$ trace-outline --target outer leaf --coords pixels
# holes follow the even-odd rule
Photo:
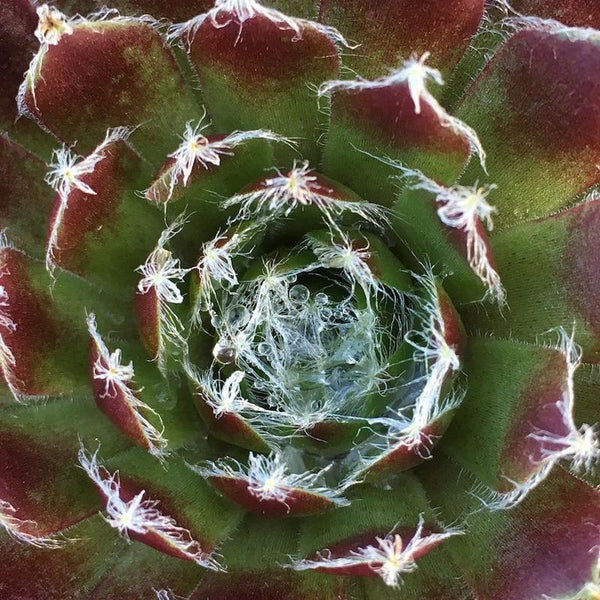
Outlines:
[[[410,474],[404,474],[387,490],[372,488],[364,486],[351,494],[353,501],[350,506],[329,514],[302,521],[299,546],[299,556],[314,561],[315,570],[334,576],[346,576],[372,579],[378,577],[377,564],[358,560],[344,566],[327,563],[329,559],[350,559],[363,548],[370,546],[379,547],[377,538],[384,539],[391,533],[401,535],[404,549],[415,535],[419,521],[424,520],[422,535],[426,541],[428,535],[443,531],[430,508],[420,483]],[[420,598],[419,594],[438,592],[443,585],[448,598],[462,598],[460,582],[452,580],[453,568],[452,562],[443,551],[445,541],[432,538],[432,542],[421,547],[413,558],[417,564],[416,572],[401,574],[401,593],[385,587],[382,582],[365,583],[366,598],[393,598],[397,597]],[[445,566],[441,566],[441,570],[419,573],[422,559],[424,565],[431,565],[432,561],[426,559],[430,552],[432,557],[445,558]],[[296,563],[296,569],[306,563],[301,561]]]
[[[416,112],[414,101],[408,83],[397,83],[390,81],[389,85],[352,90],[337,89],[332,93],[331,122],[324,153],[324,173],[350,187],[366,199],[388,206],[392,204],[397,191],[397,182],[390,178],[402,174],[389,165],[377,162],[374,157],[388,157],[411,167],[417,167],[439,182],[451,183],[459,176],[469,157],[469,144],[463,136],[443,123],[440,116],[429,102],[423,99],[420,113]]]
[[[122,14],[139,16],[149,14],[158,19],[163,18],[174,22],[189,19],[212,8],[215,4],[214,0],[113,0],[110,6],[119,10]],[[315,18],[318,12],[318,0],[269,0],[264,2],[264,6],[271,6],[288,14],[308,18]],[[55,5],[70,14],[80,13],[85,15],[93,10],[101,10],[105,4],[100,0],[59,0]]]
[[[574,27],[588,27],[600,29],[600,8],[597,3],[592,0],[554,0],[547,2],[544,0],[514,0],[511,3],[512,7],[525,15],[534,15],[543,18],[555,19],[566,25]]]
[[[491,290],[471,266],[473,262],[469,247],[469,233],[464,229],[448,226],[442,222],[438,212],[443,205],[432,193],[414,189],[405,189],[399,194],[395,204],[394,228],[402,242],[397,251],[406,263],[417,270],[429,262],[439,268],[443,269],[444,285],[458,306],[479,301],[492,291],[492,296],[502,296],[501,285],[498,281],[498,288]],[[473,227],[476,236],[481,242],[484,257],[489,269],[496,271],[497,266],[486,228],[476,216]]]
[[[272,518],[277,517],[317,514],[335,507],[335,503],[324,496],[297,488],[290,488],[285,503],[277,500],[262,500],[250,491],[247,481],[233,477],[211,476],[208,480],[218,491],[250,512]]]
[[[144,188],[149,179],[147,167],[142,160],[123,140],[118,138],[100,146],[83,161],[89,161],[93,156],[99,159],[92,172],[81,176],[79,180],[95,194],[90,194],[75,187],[68,194],[56,193],[49,230],[47,260],[52,264],[77,274],[120,297],[130,298],[138,279],[135,270],[144,261],[164,226],[160,214],[139,197],[139,190]]]
[[[476,130],[489,155],[488,169],[491,179],[499,186],[494,198],[498,211],[497,224],[501,227],[543,216],[565,206],[580,192],[600,181],[600,171],[596,168],[600,155],[597,139],[600,134],[600,110],[596,102],[600,81],[600,45],[587,33],[581,31],[563,35],[532,30],[527,30],[516,34],[498,51],[489,65],[477,79],[460,104],[457,115]],[[462,179],[470,184],[484,176],[480,168],[473,164]]]
[[[5,228],[18,245],[33,256],[42,257],[48,226],[48,217],[52,203],[52,192],[43,181],[46,170],[45,164],[22,147],[10,140],[5,136],[0,136],[0,227]]]
[[[123,502],[130,503],[143,492],[143,500],[150,502],[162,515],[172,519],[178,530],[171,533],[153,525],[149,519],[140,530],[127,526],[128,521],[118,522],[124,534],[130,538],[148,545],[159,551],[174,557],[207,566],[213,563],[209,556],[230,533],[240,519],[240,513],[235,507],[220,499],[207,484],[198,485],[198,480],[180,457],[173,455],[166,460],[166,470],[157,460],[138,448],[121,454],[106,462],[99,472],[101,479],[105,480],[118,470],[119,476],[116,493]],[[112,497],[98,481],[94,481],[101,501],[107,511]],[[115,514],[108,511],[109,518],[115,518]],[[91,477],[92,472],[86,469]]]
[[[335,78],[339,69],[338,51],[331,39],[315,26],[305,22],[299,24],[301,32],[300,36],[289,26],[275,22],[260,13],[241,23],[234,9],[230,12],[220,11],[218,20],[228,25],[215,27],[210,17],[183,35],[184,42],[188,41],[190,59],[198,74],[209,111],[218,130],[223,132],[267,128],[288,137],[300,138],[299,147],[302,156],[315,164],[318,159],[318,140],[323,119],[319,111],[314,92],[308,85],[317,86],[325,80]],[[279,160],[290,162],[291,151],[278,152]]]
[[[392,0],[381,0],[377,2],[365,2],[361,0],[321,0],[321,20],[338,28],[362,45],[344,63],[362,75],[368,77],[384,75],[389,68],[395,68],[401,60],[409,58],[413,52],[420,54],[431,51],[435,66],[448,73],[460,58],[467,46],[470,38],[475,32],[483,14],[484,4],[482,0],[460,0],[451,4],[438,0],[407,0],[400,2]]]
[[[33,152],[44,158],[49,158],[51,151],[52,138],[39,129],[36,124],[24,119],[17,121],[17,104],[15,99],[31,57],[38,47],[38,43],[34,35],[37,24],[37,17],[34,4],[29,0],[5,0],[0,7],[0,54],[3,58],[0,68],[0,78],[2,85],[0,92],[0,131],[8,131],[11,138],[20,142]]]
[[[60,549],[41,549],[19,544],[7,536],[0,538],[0,552],[3,558],[0,564],[1,591],[4,596],[13,600],[79,600],[90,598],[89,593],[99,582],[104,572],[120,559],[125,549],[125,544],[115,535],[106,532],[105,525],[100,516],[95,516],[72,528],[68,534],[77,540]]]
[[[504,317],[494,316],[474,307],[465,313],[465,321],[472,330],[491,331],[499,335],[513,334],[521,339],[534,341],[537,335],[553,327],[563,326],[568,331],[574,326],[577,342],[583,347],[585,360],[595,362],[600,359],[600,292],[598,272],[598,258],[600,251],[600,200],[594,199],[573,208],[544,219],[518,225],[492,238],[492,246],[507,294],[507,301],[511,312]]]
[[[69,143],[79,141],[78,151],[82,153],[90,152],[102,139],[107,128],[121,126],[137,127],[131,138],[134,145],[144,157],[158,167],[174,145],[187,120],[198,115],[199,110],[191,92],[184,83],[173,57],[159,34],[148,23],[133,19],[74,23],[72,35],[62,35],[57,45],[48,46],[38,66],[29,73],[23,99],[24,107],[32,116]]]
[[[433,98],[421,97],[420,112],[417,113],[411,87],[406,83],[382,80],[356,89],[334,88],[332,96],[332,119],[324,156],[324,171],[358,192],[366,199],[388,206],[394,205],[394,229],[401,242],[397,250],[405,263],[419,271],[422,262],[430,260],[445,265],[452,275],[446,284],[458,302],[468,302],[481,299],[485,292],[485,287],[469,265],[466,235],[441,223],[436,211],[438,207],[428,194],[405,188],[397,200],[399,183],[407,168],[417,168],[440,184],[451,184],[458,178],[469,158],[472,143]],[[486,241],[486,233],[478,222],[478,233]]]
[[[175,383],[170,386],[160,374],[155,364],[151,363],[139,350],[138,345],[132,348],[127,344],[113,340],[105,341],[97,330],[93,321],[88,321],[90,330],[89,372],[95,399],[98,406],[114,424],[137,445],[159,457],[191,441],[198,433],[200,424],[196,418],[188,394]]]
[[[86,337],[85,330],[85,307],[95,306],[99,311],[106,326],[114,326],[120,317],[106,310],[107,305],[103,296],[80,279],[63,272],[50,292],[51,281],[43,265],[15,249],[5,245],[0,248],[0,280],[1,292],[0,316],[1,355],[0,362],[3,376],[15,397],[56,395],[70,393],[84,385],[87,369],[85,358]]]
[[[484,338],[470,338],[465,359],[465,369],[469,384],[466,398],[441,444],[444,450],[478,477],[491,489],[502,493],[495,499],[508,501],[508,506],[519,501],[546,476],[551,466],[562,457],[568,448],[567,440],[572,432],[573,396],[569,385],[574,365],[568,361],[573,359],[558,349],[528,345],[513,341]]]
[[[271,6],[287,14],[308,19],[316,19],[319,11],[320,0],[265,0],[264,3],[267,6]]]
[[[598,524],[600,520],[600,497],[598,491],[556,466],[546,481],[518,506],[509,511],[501,511],[490,514],[479,506],[479,511],[469,515],[466,522],[470,535],[447,541],[447,546],[478,600],[524,600],[589,598],[585,595],[577,595],[590,584],[598,584]],[[443,514],[450,519],[464,514],[472,481],[467,473],[449,461],[440,460],[428,464],[422,471],[421,476],[432,499],[443,507]],[[438,484],[442,480],[448,484],[442,487]]]

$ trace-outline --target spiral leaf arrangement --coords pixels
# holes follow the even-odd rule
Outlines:
[[[0,40],[9,60],[1,72],[0,136],[0,370],[5,383],[0,399],[0,596],[13,599],[310,599],[587,600],[599,595],[600,501],[596,468],[600,453],[597,431],[600,345],[600,201],[595,190],[600,180],[600,9],[590,1],[366,0],[192,0],[115,0],[109,9],[89,0],[36,4],[29,0],[6,0],[0,8]]]

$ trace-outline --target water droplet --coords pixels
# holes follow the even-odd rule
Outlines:
[[[308,288],[302,284],[298,284],[293,286],[290,290],[289,295],[291,301],[298,304],[305,304],[309,300],[310,296],[310,292]]]
[[[219,363],[224,364],[230,364],[234,362],[236,355],[235,349],[228,340],[220,339],[215,345],[213,349],[213,356]]]
[[[271,345],[265,342],[262,342],[258,344],[257,348],[257,352],[263,356],[270,355],[272,354],[272,350]]]
[[[228,309],[227,314],[227,320],[229,324],[242,326],[248,321],[250,314],[248,310],[245,306],[241,305],[234,305]]]
[[[322,306],[328,304],[329,300],[329,299],[328,295],[322,292],[320,292],[315,295],[314,300],[315,304]]]

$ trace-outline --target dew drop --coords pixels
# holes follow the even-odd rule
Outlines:
[[[228,340],[221,339],[217,342],[213,348],[213,356],[219,363],[224,364],[230,364],[234,362],[236,355],[235,349]]]
[[[328,320],[332,318],[333,312],[332,310],[328,308],[324,308],[320,313],[321,317],[325,320]]]
[[[248,310],[245,306],[237,304],[228,309],[227,314],[227,321],[232,325],[237,325],[242,326],[248,321],[250,314]]]
[[[257,352],[263,356],[267,356],[272,354],[272,350],[271,345],[265,342],[262,342],[258,344],[257,348]]]
[[[302,284],[298,284],[293,286],[290,290],[289,295],[291,301],[298,304],[306,304],[310,297],[310,292],[308,288]]]
[[[329,300],[329,299],[328,295],[322,292],[320,292],[315,295],[314,300],[315,304],[322,306],[328,304]]]

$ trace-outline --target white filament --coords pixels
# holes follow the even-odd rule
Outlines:
[[[274,9],[263,6],[255,0],[216,0],[214,7],[206,13],[198,15],[186,22],[172,26],[169,32],[169,39],[184,38],[189,46],[202,24],[208,21],[214,28],[223,28],[234,22],[239,26],[239,32],[235,44],[237,44],[242,36],[244,24],[248,21],[256,17],[266,18],[277,27],[283,31],[292,31],[294,35],[291,41],[296,42],[302,39],[305,28],[309,27],[320,32],[336,43],[352,48],[357,48],[345,40],[345,39],[337,29],[312,21],[292,17]]]
[[[157,508],[158,502],[145,497],[147,492],[142,491],[129,501],[123,500],[121,496],[121,485],[118,472],[111,473],[99,463],[97,458],[98,450],[90,456],[83,446],[79,450],[79,462],[81,466],[100,491],[105,498],[106,504],[104,519],[124,537],[128,540],[131,532],[139,534],[156,533],[197,564],[206,568],[214,570],[220,570],[220,565],[208,554],[203,551],[199,542],[193,539],[190,531],[177,525],[176,521],[170,516],[164,514]]]
[[[247,467],[232,459],[223,459],[216,462],[208,462],[202,467],[193,469],[205,478],[216,477],[224,477],[243,480],[247,482],[249,492],[261,501],[275,500],[283,504],[298,490],[323,496],[339,505],[346,505],[347,501],[339,496],[339,491],[330,489],[320,484],[323,476],[330,466],[316,472],[291,473],[281,454],[273,453],[268,456],[261,455],[250,452]]]
[[[416,532],[407,545],[400,535],[391,533],[383,538],[376,537],[376,545],[369,545],[350,552],[348,556],[336,558],[332,558],[329,551],[320,552],[316,560],[304,560],[296,562],[291,567],[296,570],[335,569],[348,569],[354,567],[367,566],[375,573],[380,576],[387,586],[397,589],[402,585],[402,575],[413,571],[417,568],[416,555],[450,537],[463,534],[458,530],[448,530],[443,533],[437,533],[423,534],[424,521],[421,514]]]
[[[346,212],[353,213],[378,226],[387,222],[385,209],[378,205],[362,201],[352,201],[337,199],[335,190],[318,185],[317,180],[307,160],[300,166],[294,165],[293,169],[286,174],[280,173],[275,177],[269,178],[255,191],[236,195],[224,203],[225,208],[238,207],[239,211],[236,220],[251,220],[260,216],[268,218],[286,217],[299,206],[315,206],[320,210],[327,224],[340,231],[335,219]]]
[[[120,395],[131,411],[142,431],[151,454],[158,457],[163,457],[169,442],[164,437],[164,425],[160,414],[138,398],[132,384],[134,376],[134,370],[132,361],[125,365],[121,364],[121,350],[118,349],[111,353],[98,332],[96,324],[95,316],[92,312],[87,318],[88,331],[98,351],[98,358],[94,363],[92,371],[94,379],[104,381],[104,388],[103,397]],[[150,416],[159,423],[159,428],[153,425],[146,415]]]
[[[21,530],[24,526],[36,524],[32,521],[19,519],[15,514],[17,512],[14,506],[10,502],[0,499],[0,526],[13,538],[19,542],[24,543],[39,548],[46,548],[55,549],[60,547],[64,544],[64,540],[43,536],[38,536],[27,533]]]
[[[335,80],[326,82],[319,87],[319,96],[329,95],[339,90],[359,90],[383,88],[399,84],[406,84],[413,102],[415,113],[420,115],[423,102],[434,111],[442,125],[449,128],[457,134],[463,136],[469,144],[472,153],[477,156],[485,172],[486,169],[486,154],[476,133],[472,128],[457,118],[447,113],[438,101],[427,88],[427,84],[430,79],[441,86],[444,82],[440,73],[437,69],[424,65],[431,53],[427,52],[420,57],[414,56],[404,62],[401,68],[384,77],[370,81],[360,77],[354,80]]]
[[[175,162],[168,172],[168,193],[164,203],[171,198],[175,188],[180,181],[186,187],[195,165],[200,164],[204,169],[208,169],[210,165],[220,166],[222,156],[229,156],[233,155],[232,149],[249,140],[261,139],[285,143],[294,147],[291,140],[267,130],[235,131],[221,140],[211,141],[201,133],[211,125],[204,122],[207,112],[194,126],[193,121],[189,121],[186,125],[185,131],[182,137],[182,142],[175,152],[169,155]]]

